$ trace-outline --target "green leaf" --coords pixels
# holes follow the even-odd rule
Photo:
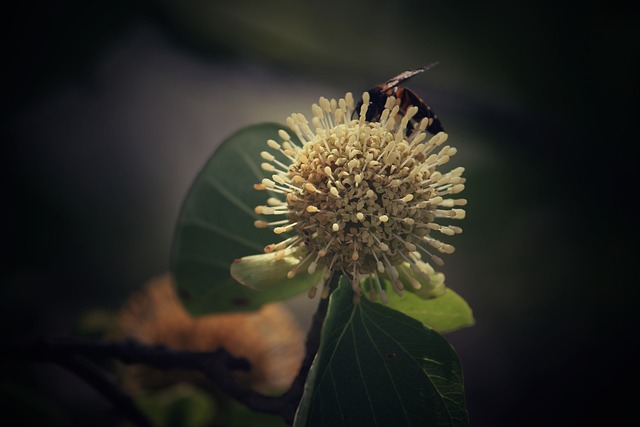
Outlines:
[[[425,325],[441,333],[446,333],[474,325],[475,322],[472,311],[466,301],[451,289],[447,288],[444,295],[434,298],[428,299],[424,299],[413,293],[407,292],[401,297],[394,292],[388,292],[388,307],[395,309],[419,321]]]
[[[299,281],[283,281],[281,285],[258,292],[238,284],[230,275],[229,269],[234,260],[246,256],[263,252],[264,246],[280,239],[269,229],[256,229],[253,224],[259,217],[254,211],[255,206],[264,204],[272,194],[266,191],[257,191],[252,187],[266,176],[260,165],[263,161],[259,153],[267,149],[266,140],[278,138],[278,130],[285,127],[275,123],[265,123],[244,128],[227,138],[208,160],[194,181],[184,202],[177,224],[172,249],[171,270],[175,277],[178,292],[186,308],[194,315],[225,311],[252,310],[266,303],[289,297],[304,291]],[[284,156],[278,155],[279,160],[284,161]]]
[[[362,425],[371,426],[468,426],[468,418],[464,397],[461,365],[451,345],[436,332],[398,311],[362,298],[357,305],[352,303],[353,294],[347,280],[342,278],[338,289],[333,292],[323,330],[320,348],[310,372],[294,426],[312,426]]]

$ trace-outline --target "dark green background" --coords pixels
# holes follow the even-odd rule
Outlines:
[[[467,167],[468,218],[444,269],[448,284],[467,299],[476,312],[477,326],[447,336],[459,352],[464,367],[471,424],[477,426],[581,425],[587,420],[609,426],[633,413],[638,378],[636,342],[638,337],[636,251],[638,234],[633,206],[638,134],[638,15],[628,2],[474,2],[470,1],[236,2],[226,6],[203,1],[99,1],[37,2],[3,11],[2,123],[3,261],[0,307],[4,335],[71,334],[79,316],[92,308],[114,309],[146,280],[167,270],[173,224],[188,184],[218,141],[241,126],[261,121],[282,120],[289,111],[309,112],[309,104],[321,95],[338,96],[347,90],[360,91],[399,72],[438,60],[440,65],[410,83],[435,109],[460,152],[455,164]],[[64,426],[75,422],[111,425],[106,406],[79,382],[56,368],[3,364],[3,391],[9,388],[9,404],[29,422],[50,416]]]

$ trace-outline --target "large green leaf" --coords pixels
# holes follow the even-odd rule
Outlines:
[[[260,151],[268,151],[266,140],[278,138],[278,130],[284,126],[274,123],[265,123],[244,128],[227,138],[208,160],[194,181],[184,202],[177,224],[172,250],[171,269],[175,277],[178,292],[186,308],[194,315],[223,311],[254,310],[263,304],[292,296],[308,289],[300,280],[292,281],[283,280],[281,285],[258,291],[244,287],[231,278],[229,271],[232,262],[238,258],[263,252],[264,246],[280,239],[269,229],[256,229],[253,224],[259,217],[254,211],[255,206],[264,204],[272,194],[266,191],[257,191],[252,187],[266,176],[259,165],[264,162],[260,155]],[[285,157],[272,152],[283,162]]]
[[[343,278],[338,289],[333,292],[323,330],[320,348],[312,367],[294,425],[299,426],[439,426],[468,426],[468,418],[464,398],[461,365],[452,346],[436,332],[424,326],[419,322],[393,309],[362,298],[357,305],[352,303],[353,294],[347,281]]]

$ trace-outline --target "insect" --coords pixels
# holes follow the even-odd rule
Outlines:
[[[379,84],[368,90],[370,97],[369,106],[366,115],[366,120],[370,122],[379,121],[382,112],[386,101],[388,97],[393,96],[399,100],[399,114],[404,115],[409,107],[414,106],[418,107],[418,111],[407,126],[407,135],[413,133],[414,127],[424,118],[429,118],[429,123],[426,130],[433,135],[444,130],[439,119],[427,103],[414,92],[406,87],[399,87],[400,84],[416,75],[432,68],[438,64],[438,62],[416,69],[405,71],[390,79],[383,83]],[[354,114],[354,118],[359,114],[362,104],[362,100],[356,107]]]

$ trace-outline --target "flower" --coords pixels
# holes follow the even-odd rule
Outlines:
[[[461,228],[439,222],[464,218],[466,200],[450,197],[464,190],[463,168],[459,167],[443,173],[439,170],[458,150],[444,143],[448,134],[441,132],[427,140],[428,118],[416,123],[412,119],[419,108],[412,106],[403,115],[396,97],[388,97],[379,121],[366,122],[366,112],[369,106],[369,94],[364,92],[360,111],[355,111],[353,96],[349,93],[337,101],[320,98],[319,103],[312,106],[313,117],[310,124],[303,114],[293,114],[287,120],[287,124],[299,138],[301,145],[295,142],[286,130],[279,131],[280,142],[270,140],[266,142],[271,151],[262,151],[263,169],[273,175],[253,187],[257,190],[267,190],[278,197],[270,197],[265,205],[256,207],[255,212],[262,215],[285,217],[276,221],[257,220],[256,227],[272,227],[276,234],[293,232],[292,236],[266,247],[264,252],[275,253],[276,259],[291,255],[298,257],[296,263],[286,276],[290,278],[305,272],[312,275],[317,271],[323,271],[308,293],[312,298],[319,287],[327,294],[326,284],[334,273],[340,272],[349,278],[358,298],[365,283],[372,295],[386,302],[385,279],[400,296],[405,288],[416,290],[427,286],[434,294],[443,293],[442,280],[431,280],[435,273],[430,263],[440,267],[444,261],[434,253],[454,253],[454,247],[431,235],[433,231],[448,236],[461,233]]]

